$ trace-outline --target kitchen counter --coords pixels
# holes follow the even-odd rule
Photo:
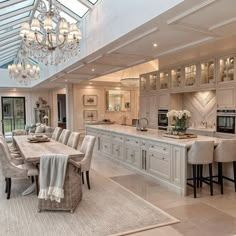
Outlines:
[[[91,125],[93,126],[86,125],[87,128],[91,127],[92,128],[98,129],[111,132],[129,135],[132,136],[161,142],[186,147],[190,147],[193,143],[195,141],[214,141],[216,145],[223,139],[219,138],[199,135],[198,134],[197,138],[182,139],[178,139],[163,137],[163,135],[165,131],[154,129],[148,129],[148,131],[138,131],[137,132],[136,127],[124,126],[116,124],[112,124],[114,125]]]

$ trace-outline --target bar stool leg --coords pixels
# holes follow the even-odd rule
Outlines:
[[[199,188],[199,184],[200,172],[200,165],[197,165],[197,188]]]
[[[235,191],[236,193],[236,161],[233,162],[234,175],[234,179]]]
[[[213,187],[212,174],[212,164],[209,164],[209,168],[210,182],[210,191],[212,197],[213,195]]]
[[[203,171],[203,165],[200,165],[200,186],[202,189],[202,185]]]
[[[220,161],[218,164],[218,172],[219,170],[218,174],[220,182],[221,190],[221,194],[223,194],[223,177],[222,168],[222,164]]]
[[[194,198],[196,198],[196,186],[197,188],[196,183],[196,178],[197,180],[196,175],[196,165],[193,165],[193,180],[194,194]]]

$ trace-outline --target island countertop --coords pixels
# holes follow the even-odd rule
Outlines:
[[[128,135],[136,137],[141,138],[167,143],[179,146],[189,147],[196,141],[214,141],[216,145],[221,142],[222,138],[220,138],[205,136],[198,135],[197,138],[179,139],[177,139],[165,137],[162,135],[166,132],[165,131],[154,129],[148,129],[148,131],[137,131],[135,127],[121,125],[115,124],[111,124],[113,125],[86,125],[86,128],[90,128],[95,129],[122,134]]]

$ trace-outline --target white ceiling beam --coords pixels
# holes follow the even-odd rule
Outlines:
[[[0,9],[13,5],[21,2],[24,2],[26,0],[17,0],[13,1],[7,1],[0,4]]]
[[[0,47],[1,47],[10,43],[17,41],[22,40],[20,35],[15,35],[15,36],[8,39],[2,40],[1,41]]]
[[[60,4],[60,7],[63,12],[67,14],[71,17],[78,21],[79,22],[80,22],[82,18],[73,12],[69,9],[64,6],[65,5]]]
[[[14,35],[18,33],[19,33],[20,29],[20,28],[16,29],[15,29],[0,35],[0,40],[2,40],[4,38],[8,37],[12,35]]]
[[[77,0],[80,2],[91,10],[92,9],[94,8],[94,5],[90,2],[87,0]]]
[[[0,65],[3,65],[11,61],[12,59],[13,61],[14,56],[7,58],[1,61],[0,60]]]
[[[13,50],[15,51],[10,51],[4,54],[1,54],[0,56],[0,61],[1,59],[1,58],[8,57],[10,55],[12,55],[17,54],[17,50]]]
[[[1,48],[0,47],[0,51],[3,50],[5,50],[17,45],[21,46],[20,45],[20,43],[22,40],[15,42],[7,45]]]
[[[12,46],[10,50],[18,50],[19,46],[17,45],[13,47]],[[10,51],[8,49],[5,49],[1,51],[0,49],[0,53],[4,53]]]
[[[3,20],[13,17],[17,15],[19,15],[26,12],[29,12],[34,9],[34,5],[32,6],[26,7],[12,12],[5,14],[1,16],[0,17],[0,21]]]

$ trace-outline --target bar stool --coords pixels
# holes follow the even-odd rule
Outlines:
[[[217,146],[214,152],[214,161],[218,163],[218,184],[220,184],[221,188],[221,194],[223,194],[223,179],[225,179],[234,182],[235,190],[236,193],[236,140],[234,139],[232,140],[222,140]],[[222,163],[229,163],[232,162],[233,164],[234,175],[234,179],[229,178],[225,176],[223,176]]]
[[[192,165],[193,174],[193,178],[189,178],[186,180],[192,180],[194,184],[186,183],[190,186],[193,187],[194,191],[194,198],[196,198],[197,183],[200,181],[201,186],[203,181],[205,183],[210,185],[210,190],[211,196],[213,195],[213,191],[212,170],[213,157],[214,147],[214,141],[195,141],[191,147],[188,151],[188,164]],[[208,179],[203,177],[202,174],[203,165],[209,165],[209,172],[210,178]]]

